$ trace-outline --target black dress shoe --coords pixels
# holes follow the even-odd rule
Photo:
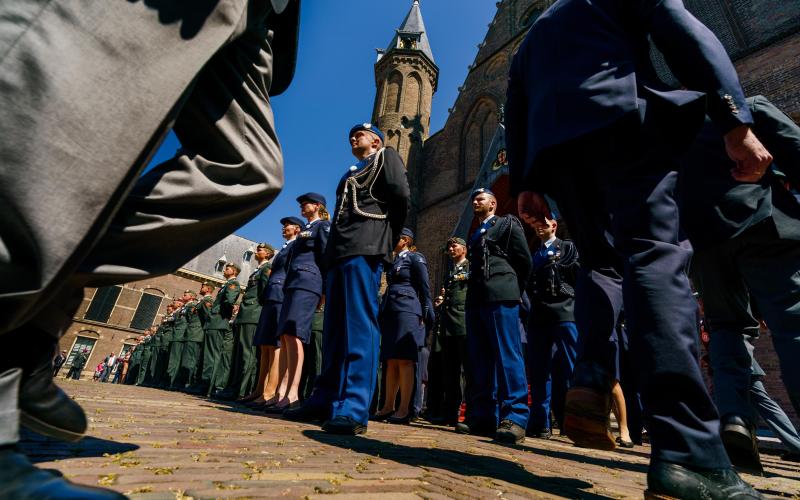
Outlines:
[[[360,423],[349,417],[343,416],[338,416],[325,422],[322,427],[323,431],[333,434],[344,435],[358,435],[363,434],[367,431],[367,426]]]
[[[376,413],[377,414],[370,415],[369,419],[370,421],[381,422],[387,421],[392,415],[392,413],[388,413],[380,415]]]
[[[730,499],[741,500],[762,499],[761,495],[739,477],[733,469],[721,469],[701,470],[666,462],[656,461],[650,464],[647,479],[648,487],[644,495],[645,500],[726,500]]]
[[[329,408],[307,403],[292,409],[288,409],[283,412],[283,417],[289,420],[307,422],[323,421],[329,418],[330,412]]]
[[[629,449],[634,447],[634,445],[633,441],[625,440],[624,441],[621,437],[617,437],[616,440],[617,445],[623,448],[625,448]]]
[[[525,441],[525,428],[521,427],[510,420],[503,420],[500,424],[495,434],[495,440],[503,443],[514,444],[519,444]]]
[[[23,360],[23,377],[20,384],[19,395],[20,423],[26,427],[38,433],[58,439],[72,442],[80,440],[85,434],[88,425],[84,410],[53,382],[52,373],[52,363],[53,341],[45,338],[40,338],[31,346],[30,359]]]
[[[800,462],[800,452],[790,452],[792,451],[784,453],[781,457],[781,460],[786,461],[796,462]]]
[[[552,432],[550,428],[541,428],[537,429],[530,429],[526,431],[526,436],[541,439],[548,439],[548,440],[552,438]]]
[[[759,475],[763,475],[763,468],[760,459],[756,437],[752,427],[743,419],[736,415],[726,415],[721,422],[721,436],[724,446],[732,464],[739,469],[751,473]]]
[[[494,424],[486,422],[473,422],[463,421],[465,422],[460,422],[455,425],[455,432],[461,434],[467,434],[485,437],[494,437],[497,430],[496,426]]]
[[[125,496],[114,491],[88,486],[74,484],[65,479],[61,475],[35,468],[23,454],[19,453],[12,447],[0,448],[0,498],[19,500],[36,500],[41,499],[64,500],[125,500]]]
[[[409,425],[411,421],[411,417],[410,414],[404,417],[398,417],[390,416],[386,419],[387,423],[399,425]]]

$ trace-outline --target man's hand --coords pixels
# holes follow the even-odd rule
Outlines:
[[[724,137],[727,154],[738,165],[730,171],[733,178],[741,182],[759,182],[774,159],[747,125],[741,125],[728,132]]]
[[[519,216],[526,224],[531,225],[537,221],[543,222],[545,218],[552,218],[551,212],[546,200],[542,194],[534,191],[526,191],[519,194],[517,199],[518,211]]]

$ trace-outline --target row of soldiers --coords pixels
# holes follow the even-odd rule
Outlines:
[[[192,290],[184,291],[183,296],[169,304],[161,323],[150,328],[131,353],[128,382],[146,386],[231,399],[250,393],[255,386],[257,366],[256,351],[251,343],[261,314],[260,294],[268,276],[269,260],[275,253],[270,245],[263,243],[257,246],[255,257],[258,266],[249,277],[242,296],[242,287],[237,278],[242,269],[233,262],[225,266],[223,276],[227,279],[213,298],[213,284],[203,282],[198,293]]]

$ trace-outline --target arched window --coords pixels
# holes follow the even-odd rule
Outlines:
[[[520,28],[527,29],[536,21],[543,11],[539,6],[532,6],[521,16],[519,26],[520,24]]]
[[[411,73],[406,80],[405,97],[403,105],[403,112],[412,119],[420,113],[420,105],[422,97],[422,83],[421,79],[417,73]]]
[[[399,72],[395,71],[390,76],[387,83],[386,94],[384,105],[383,114],[398,112],[399,110],[403,81],[403,77]]]
[[[463,175],[462,184],[471,184],[479,172],[489,148],[499,122],[498,120],[497,105],[489,98],[484,98],[477,101],[468,115],[465,125],[461,147],[461,157],[463,162],[462,171]]]

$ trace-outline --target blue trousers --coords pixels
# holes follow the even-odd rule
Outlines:
[[[519,331],[519,304],[509,302],[496,302],[466,307],[467,346],[469,370],[467,393],[467,420],[471,422],[488,422],[497,425],[498,421],[509,420],[523,428],[527,427],[529,415],[527,385]]]
[[[651,149],[639,123],[621,121],[618,125],[553,149],[554,158],[558,158],[558,168],[552,169],[552,192],[580,252],[582,273],[576,290],[576,322],[582,339],[575,376],[579,377],[584,366],[600,366],[610,378],[616,370],[608,340],[624,304],[631,349],[652,447],[651,459],[705,468],[727,468],[731,466],[721,441],[719,416],[705,386],[699,366],[698,332],[696,322],[696,306],[685,271],[691,252],[681,246],[675,189],[677,177],[675,162],[655,148]]]
[[[369,417],[369,409],[376,383],[379,356],[380,332],[378,323],[379,291],[382,263],[379,258],[357,256],[339,260],[327,273],[326,303],[323,332],[322,365],[321,373],[316,379],[314,391],[305,405],[330,407],[331,417],[346,416],[366,425]]]
[[[578,331],[574,322],[563,322],[540,325],[531,322],[528,333],[528,360],[531,395],[531,413],[529,425],[531,429],[537,431],[550,428],[550,413],[551,407],[559,425],[563,424],[563,415],[565,395],[569,388],[577,355],[578,339]]]

